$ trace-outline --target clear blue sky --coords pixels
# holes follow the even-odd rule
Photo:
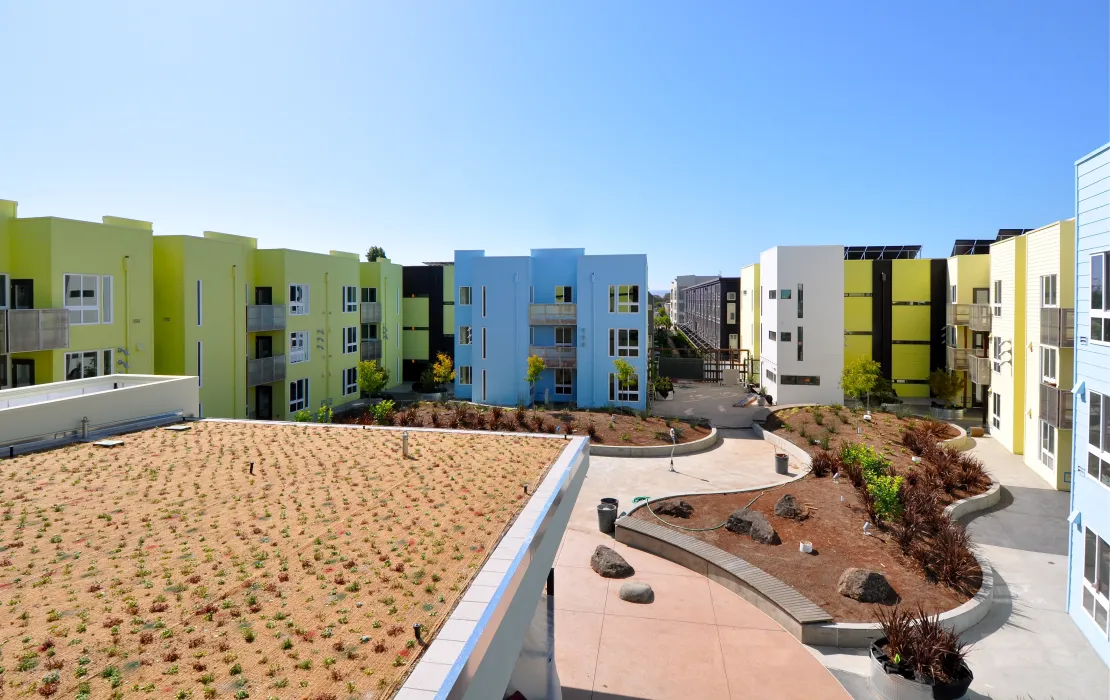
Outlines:
[[[0,198],[20,200],[22,213],[98,220],[103,213],[154,221],[156,233],[228,232],[257,236],[262,246],[360,252],[377,243],[402,264],[452,258],[454,248],[485,248],[490,254],[523,254],[531,247],[582,246],[595,253],[647,252],[652,288],[664,288],[675,274],[735,274],[769,245],[811,243],[922,243],[927,255],[946,255],[955,237],[989,237],[1000,227],[1034,227],[1073,215],[1072,169],[1074,160],[1110,140],[1107,0],[890,2],[822,0],[702,3],[626,1],[490,2],[180,2],[40,2],[0,2]]]

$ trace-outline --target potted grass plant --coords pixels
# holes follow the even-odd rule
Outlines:
[[[870,651],[870,682],[875,695],[883,700],[957,700],[965,695],[973,679],[973,675],[966,662],[967,646],[959,640],[959,635],[942,625],[938,616],[930,616],[919,606],[915,614],[896,606],[880,610],[876,616],[884,635],[872,644]]]

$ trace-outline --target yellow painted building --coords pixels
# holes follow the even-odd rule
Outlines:
[[[1025,340],[1026,308],[1026,267],[1027,237],[1015,236],[993,243],[990,247],[990,341],[988,347],[988,359],[991,364],[990,397],[987,409],[991,434],[999,443],[1015,454],[1024,452],[1026,357]]]
[[[761,292],[759,263],[753,263],[742,268],[740,274],[740,284],[741,292],[739,325],[740,331],[740,348],[749,350],[754,364],[750,371],[755,377],[750,377],[748,381],[757,381],[760,375],[758,363],[760,356],[760,340],[761,336],[760,317],[760,306]]]
[[[986,361],[988,339],[990,328],[989,294],[991,267],[989,251],[984,242],[969,242],[968,245],[985,245],[966,249],[980,252],[953,255],[947,259],[947,276],[948,292],[945,335],[946,349],[946,366],[949,370],[963,373],[966,378],[963,396],[959,402],[962,406],[982,405],[990,379],[990,367]],[[954,252],[961,250],[958,243]]]
[[[403,269],[401,265],[392,262],[387,258],[380,258],[373,262],[361,262],[359,267],[361,290],[360,358],[365,361],[375,360],[389,372],[388,388],[393,388],[402,384],[402,318],[401,307],[403,292]]]

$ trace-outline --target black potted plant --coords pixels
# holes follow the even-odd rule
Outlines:
[[[659,376],[655,380],[655,391],[661,398],[666,399],[673,390],[673,382],[669,377]]]
[[[884,635],[873,643],[870,650],[872,687],[878,696],[903,700],[957,700],[965,695],[973,679],[973,675],[966,662],[967,646],[959,640],[959,635],[942,625],[938,616],[930,616],[919,606],[916,615],[897,606],[887,609],[880,609],[876,616]]]

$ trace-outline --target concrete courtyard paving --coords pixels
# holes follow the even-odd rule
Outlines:
[[[633,497],[739,489],[781,482],[787,478],[774,473],[772,448],[747,431],[723,431],[723,442],[710,452],[674,458],[675,472],[670,472],[670,459],[634,459],[591,456],[590,468],[556,561],[556,662],[565,700],[734,700],[753,698],[847,700],[849,696],[831,674],[800,643],[750,603],[703,576],[658,557],[626,547],[598,531],[596,507],[601,497],[618,497],[622,510],[629,508]],[[617,549],[637,571],[631,580],[650,583],[657,598],[649,606],[623,602],[617,597],[621,581],[600,578],[589,567],[590,556],[599,543]]]

